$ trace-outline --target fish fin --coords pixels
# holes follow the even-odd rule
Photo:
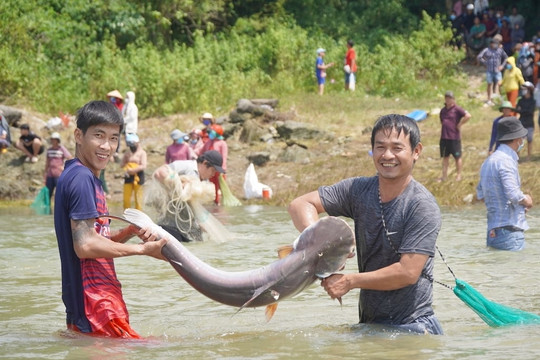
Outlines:
[[[278,305],[277,301],[276,303],[271,304],[266,306],[265,313],[267,323],[268,322],[270,321],[277,309]]]
[[[343,303],[342,302],[342,298],[340,297],[337,298],[337,299],[340,304],[340,305],[342,309]]]
[[[278,280],[276,280],[269,284],[267,284],[263,287],[260,288],[256,290],[252,297],[247,301],[240,307],[240,310],[246,307],[253,301],[262,294],[266,291],[268,290],[278,282]],[[280,294],[274,290],[271,290],[271,294],[277,302],[279,300],[280,296]]]
[[[285,246],[280,246],[277,251],[279,259],[281,259],[289,255],[294,249],[295,248],[291,245],[283,245]]]

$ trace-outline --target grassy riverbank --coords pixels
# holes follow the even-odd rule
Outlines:
[[[296,120],[313,124],[321,129],[335,134],[334,140],[321,142],[309,141],[304,142],[310,153],[310,161],[302,164],[272,161],[256,169],[259,181],[272,187],[275,196],[264,203],[285,206],[296,196],[317,189],[319,185],[330,184],[350,176],[370,176],[374,174],[372,159],[369,155],[371,127],[379,116],[391,113],[407,114],[415,109],[432,110],[443,106],[443,94],[448,89],[441,89],[431,97],[422,99],[398,98],[384,98],[369,96],[361,92],[347,93],[341,91],[341,83],[337,80],[335,84],[328,84],[327,93],[321,97],[315,94],[300,94],[280,99],[279,112],[294,112]],[[472,119],[462,128],[463,160],[463,181],[455,181],[455,164],[451,161],[448,181],[438,184],[437,179],[441,174],[441,160],[439,156],[439,146],[440,124],[438,115],[432,115],[419,123],[424,149],[414,171],[415,178],[423,183],[436,197],[441,206],[466,206],[474,196],[480,166],[486,157],[492,122],[499,114],[498,109],[483,107],[484,92],[483,71],[481,67],[464,67],[463,77],[457,81],[463,85],[450,89],[455,92],[457,103],[472,114]],[[158,118],[141,119],[139,135],[149,158],[148,175],[164,162],[164,151],[170,140],[168,134],[172,128],[189,129],[195,125],[199,114],[191,113]],[[228,183],[234,194],[242,200],[244,175],[249,163],[246,156],[257,151],[284,149],[286,145],[280,142],[272,144],[259,143],[245,144],[233,139],[228,139],[229,148]],[[539,174],[540,149],[537,145],[538,154],[533,154],[532,161],[520,163],[522,188],[536,199],[540,194],[540,182],[536,181]],[[117,204],[122,202],[123,170],[115,163],[110,163],[107,169],[107,179],[112,195],[111,202]],[[27,198],[13,202],[0,202],[0,206],[23,205],[36,194],[29,192]],[[71,130],[65,130],[62,135],[66,145],[73,152]],[[208,109],[218,116],[227,115],[235,104],[231,104],[231,109]],[[243,203],[263,203],[262,199],[245,201]],[[41,162],[34,166],[42,167]]]

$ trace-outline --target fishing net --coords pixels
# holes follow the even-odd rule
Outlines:
[[[242,204],[232,193],[225,179],[221,173],[219,176],[219,182],[222,195],[222,201],[221,201],[224,206],[241,206]]]
[[[470,308],[488,325],[492,327],[498,327],[514,325],[540,324],[540,316],[533,313],[527,312],[519,309],[496,303],[488,299],[466,282],[457,278],[452,270],[449,266],[440,250],[436,247],[443,261],[454,278],[457,286],[453,287],[437,281],[434,281],[454,291],[454,294],[466,304]]]
[[[485,323],[492,327],[498,327],[510,325],[533,324],[540,324],[540,316],[529,312],[496,303],[486,298],[479,292],[466,282],[462,280],[456,279],[456,286],[452,289],[456,296],[460,299],[477,314],[478,314]]]
[[[157,211],[156,223],[181,241],[203,241],[203,229],[206,237],[216,242],[223,242],[230,238],[229,233],[219,221],[203,207],[202,203],[213,201],[215,193],[215,189],[213,183],[201,182],[197,177],[181,175],[168,178],[164,184],[154,179],[145,185],[145,204]]]
[[[30,205],[38,215],[47,215],[51,213],[50,204],[50,200],[49,189],[45,186],[41,188],[41,189],[35,198],[32,204]]]

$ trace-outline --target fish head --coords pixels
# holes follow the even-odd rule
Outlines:
[[[348,258],[355,256],[355,240],[353,231],[349,225],[343,220],[336,217],[329,216],[321,219],[304,230],[295,243],[295,251],[304,250],[307,259],[314,259],[314,274],[321,279],[329,276],[343,269]]]

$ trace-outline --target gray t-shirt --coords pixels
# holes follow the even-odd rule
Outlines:
[[[441,226],[440,210],[432,194],[422,185],[413,179],[402,193],[390,202],[382,204],[387,229],[390,234],[391,244],[383,228],[378,191],[378,176],[350,178],[333,185],[320,187],[318,192],[325,210],[329,215],[349,217],[354,220],[359,272],[370,272],[400,261],[400,257],[396,252],[401,254],[412,253],[424,254],[429,256],[423,271],[416,284],[392,291],[361,290],[359,304],[360,323],[406,324],[413,322],[419,317],[433,315],[432,302],[433,283],[428,278],[432,278],[436,239]]]
[[[173,170],[173,171],[180,175],[193,175],[198,177],[199,176],[197,164],[196,160],[177,160],[167,165]]]

